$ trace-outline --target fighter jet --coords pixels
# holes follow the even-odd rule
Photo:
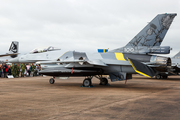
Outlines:
[[[100,80],[100,85],[104,85],[108,84],[108,80],[102,75],[109,75],[112,82],[115,81],[119,81],[123,80],[132,79],[132,74],[137,74],[137,73],[150,78],[156,75],[160,72],[167,72],[171,67],[171,59],[168,57],[157,56],[151,54],[167,54],[171,51],[169,46],[160,47],[161,43],[163,40],[174,18],[178,14],[159,14],[144,28],[124,47],[113,50],[108,52],[102,53],[89,53],[83,52],[69,51],[65,53],[60,57],[56,60],[37,62],[41,64],[41,67],[43,70],[39,72],[44,75],[53,76],[49,81],[52,85],[55,81],[55,77],[63,77],[80,76],[84,76],[85,78],[83,82],[83,86],[87,87],[92,85],[92,81],[91,81],[94,76]]]
[[[19,42],[15,41],[12,41],[11,46],[10,44],[9,52],[4,54],[0,54],[0,57],[10,56],[12,58],[18,57],[16,56],[20,53],[18,53],[19,46]],[[3,61],[2,59],[1,61]]]
[[[58,58],[60,53],[61,54],[62,54],[61,51],[61,49],[51,46],[46,46],[44,47],[39,47],[34,49],[28,53],[27,53],[23,55],[21,55],[15,58],[9,60],[10,63],[34,63],[38,61],[43,61],[54,60]]]

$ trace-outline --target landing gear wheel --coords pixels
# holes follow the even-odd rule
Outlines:
[[[161,79],[161,75],[157,74],[159,75],[156,75],[156,79]]]
[[[107,85],[108,83],[108,82],[107,78],[101,78],[100,80],[100,84],[98,85]]]
[[[169,77],[165,75],[166,76],[161,76],[164,78],[162,79],[167,79]]]
[[[50,84],[54,84],[55,81],[54,78],[51,78],[49,81]]]
[[[84,87],[88,87],[91,86],[92,82],[91,83],[91,79],[87,78],[85,80],[84,78],[83,85]]]

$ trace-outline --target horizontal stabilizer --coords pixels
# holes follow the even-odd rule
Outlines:
[[[20,53],[9,53],[11,54],[8,53],[6,54],[1,54],[0,57],[9,56],[18,55]]]
[[[150,67],[140,62],[130,58],[127,58],[130,63],[135,71],[140,74],[147,77],[151,77],[150,78],[156,75],[156,72]]]

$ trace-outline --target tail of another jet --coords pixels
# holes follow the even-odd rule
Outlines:
[[[19,44],[19,42],[17,41],[12,41],[12,42],[9,49],[9,54],[15,54],[15,55],[11,55],[12,58],[14,58],[18,56]],[[16,53],[17,53],[18,54],[16,54]]]
[[[175,56],[171,57],[175,59],[180,59],[180,52],[178,52]]]
[[[159,47],[161,44],[172,22],[174,18],[177,14],[173,13],[175,14],[160,14],[158,15],[141,30],[126,46],[122,48],[119,48],[112,51],[118,51],[126,53],[145,53],[145,54],[149,52],[150,53],[154,51],[159,52],[159,50],[161,55],[161,53],[161,49]],[[168,54],[166,53],[162,53],[163,54]]]

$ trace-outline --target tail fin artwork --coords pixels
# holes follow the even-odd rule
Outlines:
[[[12,41],[11,45],[9,49],[9,54],[14,54],[16,55],[11,55],[12,58],[18,57],[17,56],[16,52],[17,53],[18,53],[19,47],[19,42],[17,41]]]
[[[122,48],[119,48],[112,51],[118,51],[126,53],[147,53],[149,52],[145,49],[157,48],[159,51],[159,46],[160,46],[171,24],[174,18],[177,14],[169,14],[165,13],[167,14],[160,14],[158,15],[141,30],[126,46]],[[168,53],[163,53],[166,54]]]

